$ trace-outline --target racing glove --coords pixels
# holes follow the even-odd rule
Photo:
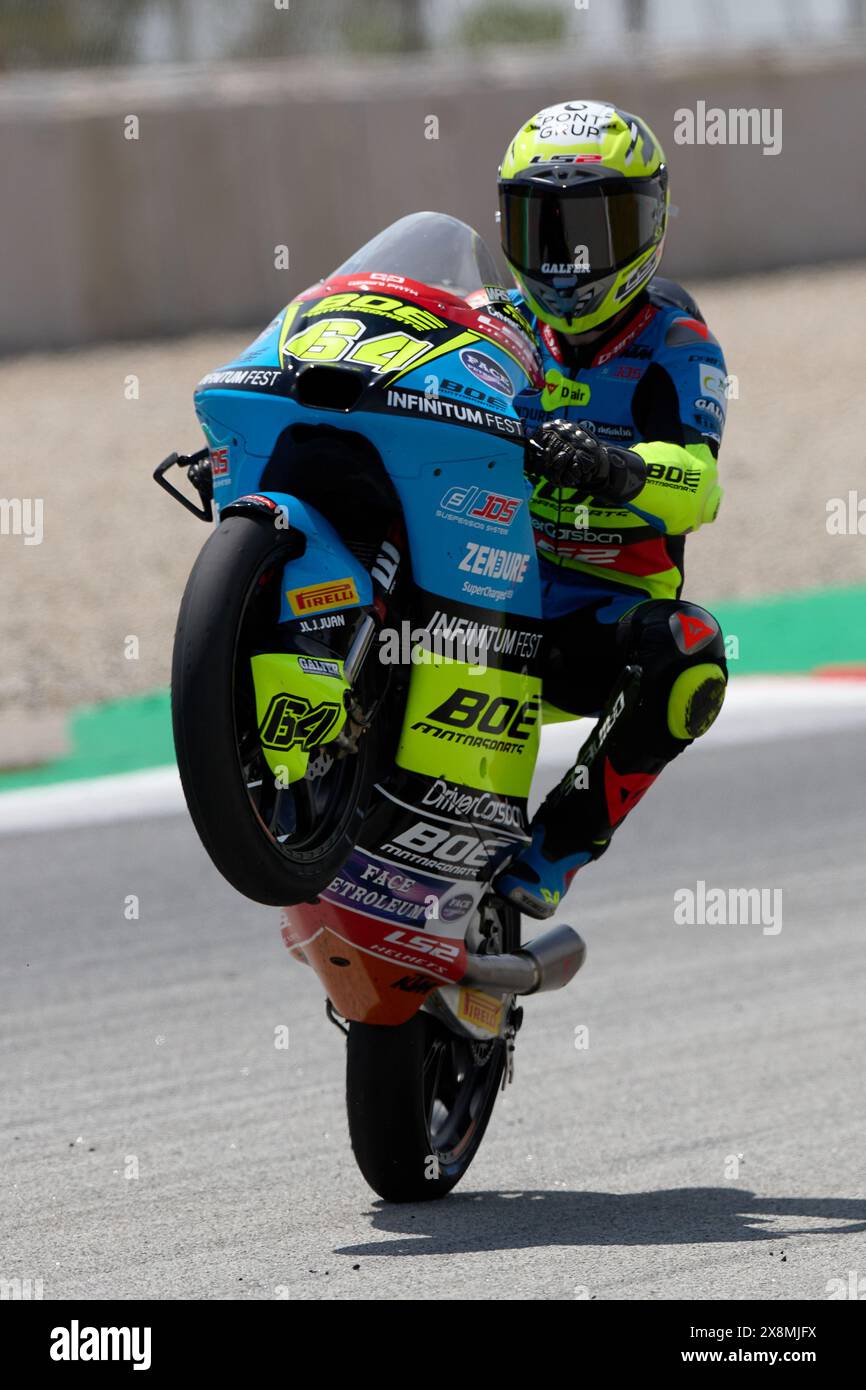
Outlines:
[[[642,458],[632,450],[602,443],[594,435],[574,424],[563,420],[554,420],[541,426],[528,441],[527,466],[530,471],[542,474],[557,486],[576,489],[580,495],[579,501],[591,496],[601,501],[622,504],[632,501],[640,492],[646,480],[646,466]]]

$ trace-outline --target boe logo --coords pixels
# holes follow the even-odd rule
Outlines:
[[[508,735],[511,739],[527,740],[538,722],[538,700],[536,696],[522,702],[505,696],[489,696],[481,692],[458,688],[440,705],[429,714],[428,719],[463,730],[474,729],[486,735]]]
[[[396,846],[408,852],[413,856],[432,856],[442,864],[478,870],[485,868],[488,862],[499,850],[507,848],[509,841],[499,839],[482,840],[476,832],[454,832],[445,827],[421,821],[397,835],[389,843],[389,847]]]

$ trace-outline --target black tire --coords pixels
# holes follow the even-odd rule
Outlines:
[[[346,1095],[351,1144],[358,1166],[369,1185],[386,1201],[397,1203],[428,1201],[444,1197],[464,1176],[481,1144],[499,1091],[506,1062],[506,1043],[500,1039],[478,1045],[450,1030],[440,1019],[422,1010],[406,1023],[395,1027],[350,1022],[347,1043]],[[505,907],[505,951],[519,946],[519,912]],[[434,1123],[434,1102],[445,1108],[437,1083],[451,1102],[451,1111]],[[453,1082],[461,1068],[465,1068],[462,1081]]]
[[[237,515],[226,518],[211,535],[196,560],[182,600],[176,629],[172,669],[172,716],[176,755],[187,806],[203,845],[219,872],[243,895],[263,904],[285,906],[312,899],[332,880],[353,849],[376,773],[378,738],[375,727],[360,739],[358,753],[335,761],[328,776],[334,779],[334,787],[298,785],[279,792],[266,777],[256,805],[244,759],[263,759],[257,734],[247,647],[255,636],[259,642],[279,613],[267,583],[276,574],[276,595],[282,566],[298,546],[293,533],[276,530],[268,517]],[[298,819],[294,803],[314,791],[322,803],[315,815],[307,808],[308,837],[276,839],[287,818]],[[260,800],[267,795],[274,805],[266,808]]]

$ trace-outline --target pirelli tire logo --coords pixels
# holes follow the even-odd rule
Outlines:
[[[540,714],[540,697],[536,694],[524,700],[459,687],[424,718],[413,723],[412,729],[435,738],[467,747],[488,749],[495,752],[522,755],[537,731]]]
[[[487,994],[479,990],[470,988],[462,988],[459,993],[458,1002],[458,1017],[469,1025],[493,1036],[498,1035],[502,1027],[504,1008],[503,1000]]]
[[[303,617],[329,610],[359,603],[359,596],[354,580],[350,577],[334,581],[329,581],[315,585],[285,591],[293,614]]]

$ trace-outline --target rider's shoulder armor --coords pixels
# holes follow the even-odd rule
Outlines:
[[[649,287],[649,301],[659,307],[671,307],[684,310],[691,316],[703,323],[705,320],[693,296],[675,281],[657,276],[651,280]]]

